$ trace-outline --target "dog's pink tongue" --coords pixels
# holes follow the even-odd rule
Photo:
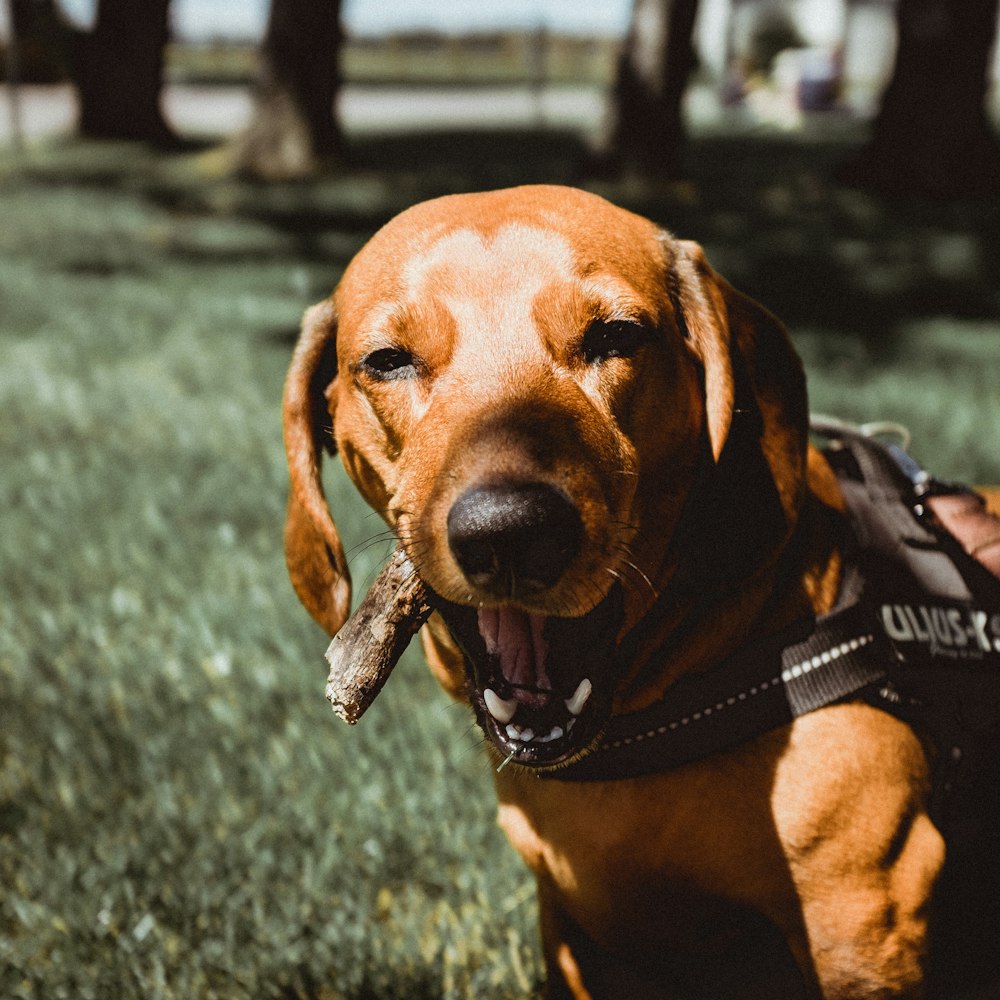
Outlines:
[[[488,654],[498,658],[503,676],[512,689],[513,697],[524,704],[532,705],[546,702],[549,696],[544,693],[553,689],[545,667],[547,647],[542,634],[545,616],[531,615],[513,608],[504,607],[497,609],[480,609],[478,613],[479,630],[484,640]]]

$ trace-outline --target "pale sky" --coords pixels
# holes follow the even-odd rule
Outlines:
[[[405,28],[433,28],[446,31],[463,31],[471,28],[534,27],[543,24],[551,29],[581,33],[624,34],[631,0],[435,0],[344,0],[343,19],[348,30],[361,34],[377,33]],[[262,34],[269,0],[172,0],[173,27],[180,37],[205,38],[215,35],[255,39]],[[63,8],[73,18],[84,24],[93,14],[95,0],[59,0]]]

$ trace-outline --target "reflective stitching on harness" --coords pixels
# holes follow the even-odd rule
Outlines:
[[[715,713],[740,703],[781,683],[781,677],[777,676],[767,681],[752,687],[747,691],[742,691],[735,695],[728,697],[725,702],[720,702],[684,717],[643,733],[602,745],[601,750],[617,749],[651,738],[668,733],[693,722],[697,722]]]
[[[782,671],[781,680],[786,683],[798,678],[847,654],[858,650],[874,641],[874,635],[869,633],[841,643],[837,646]]]
[[[868,633],[845,641],[832,648],[785,669],[781,675],[772,678],[704,709],[645,732],[601,745],[602,750],[618,749],[666,734],[699,721],[725,709],[743,703],[755,696],[781,684],[799,678],[848,654],[863,648],[874,641],[874,634]]]

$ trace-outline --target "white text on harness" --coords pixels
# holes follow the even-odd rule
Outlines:
[[[887,635],[896,643],[917,643],[926,647],[931,656],[981,659],[983,653],[1000,652],[1000,637],[997,633],[997,616],[991,621],[988,613],[980,609],[950,606],[898,604],[883,604],[881,608],[881,619]]]

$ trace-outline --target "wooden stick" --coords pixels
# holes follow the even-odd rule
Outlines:
[[[359,606],[334,637],[325,654],[330,667],[326,690],[326,696],[337,715],[349,724],[355,724],[375,699],[412,637],[432,613],[428,590],[401,548],[397,548]]]

